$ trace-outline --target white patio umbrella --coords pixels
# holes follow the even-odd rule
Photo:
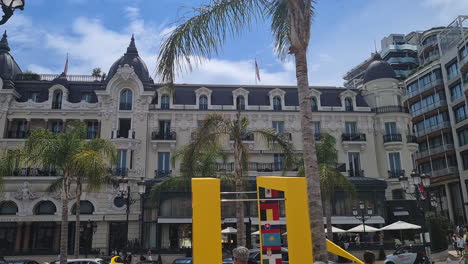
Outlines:
[[[409,223],[402,221],[398,221],[396,222],[391,224],[380,228],[381,231],[390,230],[400,230],[417,229],[421,229],[421,226]]]
[[[348,232],[355,233],[359,233],[364,232],[364,228],[365,230],[365,232],[376,232],[380,230],[371,226],[361,224],[355,227],[348,230],[346,231]]]
[[[346,233],[347,231],[336,227],[332,226],[332,233]],[[327,233],[327,229],[325,227],[325,233]]]
[[[381,231],[394,230],[400,230],[400,238],[401,242],[403,240],[402,235],[402,230],[419,229],[421,229],[421,226],[409,223],[402,221],[398,221],[396,222],[391,224],[384,227],[380,228]]]
[[[233,234],[237,233],[237,229],[236,229],[232,227],[228,227],[222,230],[221,231],[222,234]]]
[[[260,235],[260,231],[256,231],[250,234],[254,235]]]

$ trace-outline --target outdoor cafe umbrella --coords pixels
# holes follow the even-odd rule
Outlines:
[[[222,230],[221,231],[222,234],[235,234],[237,233],[237,229],[236,229],[232,227],[228,227]]]
[[[361,224],[355,227],[348,230],[347,231],[347,232],[356,233],[363,233],[365,228],[365,232],[376,232],[380,230],[371,226]]]
[[[381,231],[394,230],[400,230],[400,240],[402,240],[402,230],[419,229],[421,229],[421,226],[409,223],[402,221],[398,221],[396,222],[391,224],[384,227],[380,228]]]
[[[260,235],[260,231],[256,231],[250,234],[254,235]]]

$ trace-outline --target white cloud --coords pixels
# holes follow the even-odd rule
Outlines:
[[[423,5],[428,7],[437,9],[438,11],[439,21],[445,25],[455,19],[456,16],[461,15],[467,15],[468,9],[468,1],[464,0],[424,0]]]
[[[56,74],[57,72],[49,68],[45,67],[35,64],[31,64],[25,69],[36,73],[47,74]]]

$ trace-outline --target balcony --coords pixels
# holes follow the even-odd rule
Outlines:
[[[413,135],[407,135],[406,138],[408,144],[418,144],[417,139],[417,137]]]
[[[387,135],[383,135],[383,137],[384,143],[393,142],[402,142],[402,138],[401,134],[385,134]]]
[[[24,139],[28,137],[30,133],[28,132],[30,131],[18,131],[14,130],[16,131],[8,131],[8,138],[15,139]]]
[[[128,168],[112,168],[110,169],[109,170],[109,174],[110,172],[112,176],[116,176],[127,177],[128,175]]]
[[[284,166],[283,162],[261,163],[253,162],[249,162],[246,169],[247,171],[264,172],[271,172],[282,171],[284,170]],[[234,163],[217,163],[216,166],[217,171],[224,172],[233,172],[235,168],[234,167]],[[291,171],[297,171],[297,168],[292,168]]]
[[[364,170],[348,170],[348,176],[351,177],[365,177]]]
[[[342,141],[360,142],[366,141],[366,134],[360,133],[343,133],[342,136]]]
[[[321,139],[321,134],[319,133],[315,133],[314,135],[315,141],[320,141]]]
[[[387,62],[390,64],[398,64],[409,63],[418,64],[418,59],[413,57],[392,57],[387,60]]]
[[[443,85],[443,80],[441,79],[436,79],[431,82],[421,86],[421,87],[412,91],[408,91],[408,99],[417,95],[418,95],[427,90],[434,88],[439,85]]]
[[[388,170],[388,177],[390,178],[394,178],[398,179],[401,176],[405,176],[405,170]]]
[[[129,139],[135,139],[136,135],[136,134],[134,130],[113,130],[111,133],[111,139],[118,139],[122,138]]]
[[[127,110],[132,110],[132,104],[130,103],[120,103],[119,106],[119,110],[124,110],[129,111]]]
[[[415,153],[415,158],[417,159],[421,159],[429,156],[438,154],[454,150],[454,145],[452,144],[444,144],[446,145],[441,145],[433,148],[427,149],[427,150]]]
[[[413,117],[416,117],[423,114],[438,108],[440,107],[447,106],[447,101],[445,100],[442,100],[435,102],[432,104],[426,106],[415,111],[411,113]]]
[[[406,107],[400,106],[385,106],[381,107],[373,108],[372,111],[378,114],[385,113],[409,113],[409,111]]]
[[[52,169],[32,168],[20,168],[14,170],[12,175],[10,176],[13,177],[53,177],[62,176],[63,174],[64,173],[60,170]]]
[[[162,178],[170,177],[172,173],[172,170],[155,170],[155,178],[159,179]]]
[[[430,173],[431,177],[439,177],[453,174],[458,173],[458,168],[456,166],[452,166],[450,167],[449,167],[438,170],[433,171]]]
[[[464,73],[467,72],[468,72],[468,55],[465,56],[465,57],[460,60],[459,64],[460,72]]]
[[[175,131],[165,132],[160,131],[158,132],[154,131],[153,133],[152,131],[151,138],[152,140],[169,141],[175,141],[176,139],[176,133]]]
[[[450,122],[446,121],[445,122],[439,123],[433,126],[425,128],[425,129],[418,131],[416,131],[416,135],[417,137],[421,137],[431,133],[432,132],[442,129],[446,128],[450,128]]]
[[[254,141],[254,134],[252,133],[244,133],[242,136],[242,141]],[[234,141],[234,139],[231,135],[230,137],[230,141]]]

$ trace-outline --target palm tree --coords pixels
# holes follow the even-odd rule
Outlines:
[[[307,181],[310,226],[314,261],[327,262],[325,235],[323,228],[323,214],[314,137],[310,99],[308,95],[309,89],[307,63],[307,51],[310,39],[310,29],[314,13],[313,0],[212,0],[205,5],[193,9],[194,16],[185,19],[175,28],[163,43],[158,58],[157,70],[162,82],[173,88],[176,70],[191,69],[191,61],[198,62],[217,54],[225,42],[227,35],[236,36],[240,35],[241,31],[259,20],[269,20],[275,41],[275,49],[280,58],[285,58],[287,54],[294,55],[300,108],[301,125],[304,153],[305,174]]]
[[[181,178],[188,182],[191,177],[219,177],[225,182],[229,184],[229,178],[233,179],[236,192],[243,192],[244,172],[247,169],[249,152],[243,141],[249,136],[251,140],[253,135],[259,135],[265,140],[270,147],[275,148],[282,152],[284,156],[284,169],[290,168],[293,163],[293,145],[283,133],[279,133],[271,129],[266,129],[248,130],[249,121],[238,112],[234,121],[219,114],[209,114],[194,134],[192,142],[180,150],[178,155],[181,160]],[[228,139],[232,142],[234,151],[234,177],[226,173],[221,173],[217,171],[217,163],[220,159],[226,160],[227,156],[226,152],[223,148],[223,142]],[[236,201],[237,246],[246,246],[246,234],[244,220],[244,204],[240,201]],[[236,194],[238,200],[242,198],[241,193]]]
[[[59,181],[62,194],[62,217],[60,247],[60,264],[66,264],[68,253],[68,202],[70,195],[70,187],[72,182],[81,174],[85,175],[87,181],[93,185],[95,181],[99,181],[97,175],[102,175],[107,169],[108,162],[106,158],[113,155],[113,151],[107,143],[101,140],[86,141],[86,126],[82,123],[77,121],[71,123],[64,132],[55,134],[45,129],[34,129],[26,141],[24,147],[18,149],[4,154],[4,158],[0,159],[0,168],[8,168],[6,169],[1,169],[2,176],[5,176],[9,169],[14,170],[23,165],[34,167],[45,167],[56,170],[63,175]]]

